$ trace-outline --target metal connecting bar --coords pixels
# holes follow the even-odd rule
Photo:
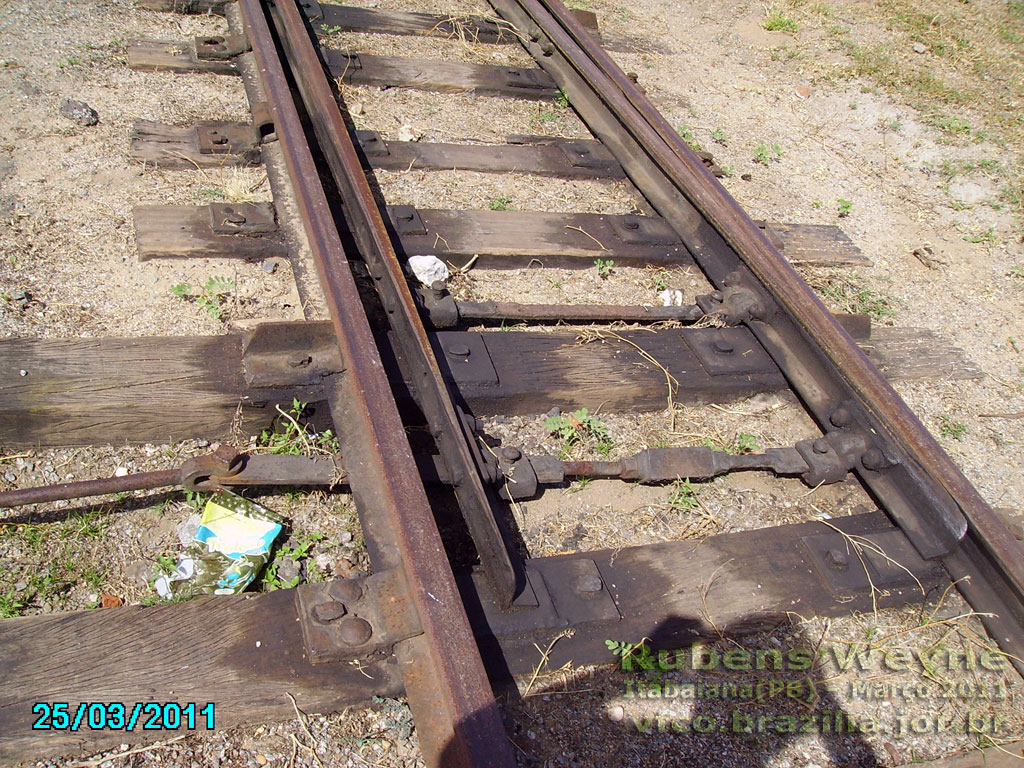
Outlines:
[[[681,236],[694,258],[734,308],[743,308],[741,317],[782,370],[811,413],[823,426],[856,427],[874,442],[856,471],[925,557],[942,556],[952,578],[972,577],[959,588],[977,610],[998,615],[987,624],[1007,652],[1024,659],[1024,552],[958,468],[761,231],[683,142],[640,90],[556,0],[491,0],[491,4],[528,36],[527,48],[558,84],[593,132],[606,144],[650,202]],[[984,567],[963,556],[961,545],[984,555]],[[999,589],[985,589],[986,571],[1000,574]],[[969,530],[970,545],[960,543]]]
[[[719,475],[742,470],[768,470],[780,475],[800,475],[810,469],[795,448],[771,449],[763,453],[735,454],[714,451],[705,447],[679,447],[662,449],[647,449],[629,457],[613,461],[564,461],[563,466],[565,475],[571,477],[610,478],[647,483],[666,482],[684,478],[692,480],[709,480]]]
[[[8,508],[53,501],[159,488],[178,485],[181,478],[180,468],[167,470],[134,474],[30,488],[12,490],[0,492],[0,508]]]
[[[456,302],[459,319],[463,321],[495,322],[510,321],[583,323],[582,324],[615,322],[646,323],[665,321],[675,321],[686,324],[694,323],[706,315],[700,307],[693,305],[680,307],[595,305],[549,305],[486,301],[482,302]]]
[[[394,647],[427,764],[441,766],[510,766],[514,764],[498,711],[470,627],[372,335],[334,218],[318,173],[263,4],[257,0],[241,0],[238,4],[263,88],[270,103],[282,153],[329,308],[346,372],[328,387],[333,418],[347,428],[338,432],[375,572],[401,567],[408,589],[403,597],[413,604],[423,634],[399,642]],[[293,0],[271,1],[282,42],[292,58],[291,74],[308,81],[303,94],[307,113],[341,117],[298,6]],[[307,85],[310,81],[316,84],[314,94]]]
[[[335,457],[310,457],[294,455],[251,455],[242,453],[230,446],[221,446],[216,452],[188,460],[176,469],[130,474],[99,479],[0,492],[0,509],[31,504],[175,486],[180,486],[190,490],[209,491],[230,487],[257,486],[331,486],[345,483],[348,477]]]

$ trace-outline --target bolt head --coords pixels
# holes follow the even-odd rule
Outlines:
[[[358,581],[349,579],[343,579],[333,582],[330,588],[330,593],[342,601],[350,603],[358,601],[362,597],[363,591],[361,584]]]
[[[881,451],[875,448],[870,448],[861,456],[861,463],[863,467],[869,470],[879,470],[884,468],[887,463],[885,458]]]
[[[830,446],[827,440],[820,438],[813,441],[812,448],[814,453],[821,454],[828,453]]]
[[[826,556],[826,560],[831,567],[838,570],[843,570],[847,568],[849,564],[848,555],[840,549],[830,549]]]
[[[839,428],[845,427],[851,423],[852,416],[849,410],[844,407],[839,407],[834,410],[830,417],[830,420],[833,425]]]
[[[578,576],[573,583],[574,588],[578,591],[584,593],[593,593],[601,591],[603,584],[601,577],[595,573],[591,573]]]
[[[734,348],[733,343],[720,339],[714,342],[713,347],[715,352],[721,354],[728,354],[733,352]]]
[[[469,347],[463,344],[454,344],[449,346],[447,351],[450,355],[458,357],[466,357],[470,356],[470,351]]]
[[[372,626],[364,619],[357,617],[351,617],[346,619],[341,625],[340,630],[340,636],[343,642],[349,645],[362,645],[369,641],[373,633]]]
[[[508,446],[501,449],[501,454],[502,458],[510,462],[518,461],[522,455],[521,451],[517,448],[510,446]]]
[[[313,616],[316,620],[322,623],[329,623],[345,616],[348,612],[345,604],[337,601],[329,601],[331,602],[322,603],[315,605],[312,610]]]

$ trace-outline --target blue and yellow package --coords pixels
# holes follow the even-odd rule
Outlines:
[[[167,598],[184,599],[203,594],[235,594],[244,590],[254,579],[267,562],[273,542],[282,529],[280,517],[261,506],[228,491],[220,491],[213,496],[205,506],[197,532],[180,559],[174,572],[157,579],[154,586],[160,595]]]

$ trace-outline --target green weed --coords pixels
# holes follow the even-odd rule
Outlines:
[[[790,33],[795,33],[799,30],[796,22],[779,10],[775,9],[768,12],[766,20],[762,23],[762,27],[767,31],[778,31]]]
[[[11,618],[20,616],[26,605],[19,597],[14,585],[5,593],[0,593],[0,618]]]
[[[269,454],[286,455],[336,454],[340,449],[339,443],[331,430],[326,430],[318,434],[310,429],[301,421],[308,416],[308,404],[293,398],[292,407],[286,411],[277,406],[279,415],[270,429],[263,430],[257,439],[256,447]]]
[[[849,216],[853,203],[849,200],[840,198],[837,200],[838,206],[838,217],[843,218]]]
[[[698,152],[702,151],[702,148],[700,144],[696,139],[690,127],[686,125],[679,125],[676,129],[677,132],[681,137],[693,151]]]
[[[832,276],[813,282],[816,289],[842,311],[855,314],[866,314],[877,322],[896,315],[896,310],[891,299],[883,294],[846,276]]]
[[[598,258],[594,262],[601,279],[607,279],[613,271],[614,265],[614,260],[605,260]]]
[[[976,234],[968,235],[963,236],[963,240],[970,243],[986,243],[990,244],[996,242],[997,239],[995,234],[994,227],[990,227],[985,230]]]
[[[570,414],[548,417],[545,421],[545,428],[563,442],[563,452],[567,454],[570,448],[588,441],[593,441],[597,452],[602,455],[607,456],[614,445],[607,426],[597,417],[589,414],[588,409],[582,408]]]
[[[962,441],[968,432],[968,427],[965,423],[959,422],[946,415],[941,415],[938,417],[939,427],[939,434],[944,437],[948,437],[958,441]]]
[[[188,283],[180,283],[172,286],[171,293],[185,300],[192,300],[215,319],[222,319],[224,305],[226,298],[235,288],[234,280],[220,276],[212,276],[201,286],[193,286]]]
[[[669,506],[674,510],[683,513],[693,511],[699,507],[699,503],[696,497],[696,489],[688,478],[684,480],[677,480],[672,484],[668,499]]]
[[[767,166],[771,162],[777,162],[782,159],[783,153],[781,147],[777,144],[768,145],[761,143],[755,148],[753,156],[754,162]]]
[[[492,200],[489,205],[490,210],[499,211],[504,211],[512,209],[511,203],[513,202],[511,197],[498,196]]]

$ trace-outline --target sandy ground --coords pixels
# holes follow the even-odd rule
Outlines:
[[[1019,3],[975,2],[969,12],[986,14],[995,42],[968,34],[957,3],[920,1],[915,12],[937,21],[914,27],[909,3],[735,3],[580,0],[574,4],[595,11],[609,38],[633,41],[615,54],[686,137],[710,151],[731,174],[722,182],[756,219],[840,224],[874,264],[850,276],[855,299],[824,295],[838,309],[861,308],[881,298],[891,310],[880,322],[935,330],[964,350],[983,379],[899,382],[898,389],[993,506],[1021,509],[1024,361],[1022,213],[1013,191],[1022,148],[1012,129],[1014,89],[966,107],[900,72],[923,69],[965,91],[963,60],[996,84],[1014,76],[1024,32]],[[135,204],[270,198],[260,170],[190,172],[137,167],[126,156],[131,123],[138,118],[183,123],[198,119],[243,119],[247,108],[241,84],[232,78],[129,72],[123,44],[134,37],[182,39],[223,29],[221,19],[141,12],[126,0],[0,6],[0,335],[48,337],[219,333],[232,319],[301,317],[291,270],[213,260],[137,263],[130,213]],[[550,671],[502,696],[510,732],[522,765],[900,765],[1023,737],[1020,678],[992,669],[893,670],[878,660],[845,668],[828,652],[803,674],[673,671],[652,677],[608,667]],[[575,484],[519,506],[516,520],[533,555],[635,544],[847,514],[874,508],[859,487],[844,483],[809,496],[799,482],[739,475],[695,488],[633,488],[610,482]],[[174,554],[195,505],[177,493],[95,506],[53,505],[0,529],[0,607],[15,615],[92,607],[103,594],[145,602],[154,562]],[[420,765],[407,707],[389,699],[367,710],[236,729],[110,760],[103,765]],[[392,139],[407,124],[425,141],[498,141],[511,132],[586,137],[586,128],[566,106],[345,86],[341,93],[359,128],[376,128]],[[990,645],[955,594],[902,609],[837,620],[795,619],[792,626],[739,641],[744,649],[849,649],[855,642],[881,649],[985,651]],[[389,203],[486,208],[499,198],[520,209],[625,213],[637,208],[636,192],[627,183],[569,182],[525,176],[413,171],[377,174]],[[617,457],[651,445],[778,446],[814,434],[814,426],[794,403],[773,395],[719,409],[676,407],[676,414],[600,414]],[[455,284],[462,297],[548,302],[654,303],[662,286],[700,293],[706,283],[692,272],[618,269],[604,279],[595,271],[471,271]],[[208,448],[205,440],[174,445],[2,453],[2,488],[169,466]],[[286,548],[309,545],[299,575],[314,581],[365,563],[347,496],[262,499],[291,520]],[[752,706],[729,698],[637,698],[637,685],[780,680],[798,685],[813,679],[818,698],[809,708],[792,696]],[[378,53],[522,65],[529,61],[513,48],[339,33],[329,45]],[[528,450],[597,458],[596,440],[565,447],[537,416],[489,420],[489,433]],[[181,281],[199,285],[215,275],[235,281],[222,320],[170,292]],[[840,710],[856,720],[877,719],[873,732],[836,734],[819,724],[787,734],[779,718]],[[483,5],[382,0],[376,7],[456,13],[484,12]],[[98,126],[82,126],[57,112],[66,97],[85,100],[100,113]],[[775,718],[761,733],[729,729],[751,712]],[[861,681],[932,686],[903,696],[890,687],[866,694]],[[891,57],[892,68],[868,67],[865,50]],[[724,640],[709,647],[720,654],[739,643]],[[988,724],[965,733],[972,714]],[[996,63],[979,58],[987,43]]]

